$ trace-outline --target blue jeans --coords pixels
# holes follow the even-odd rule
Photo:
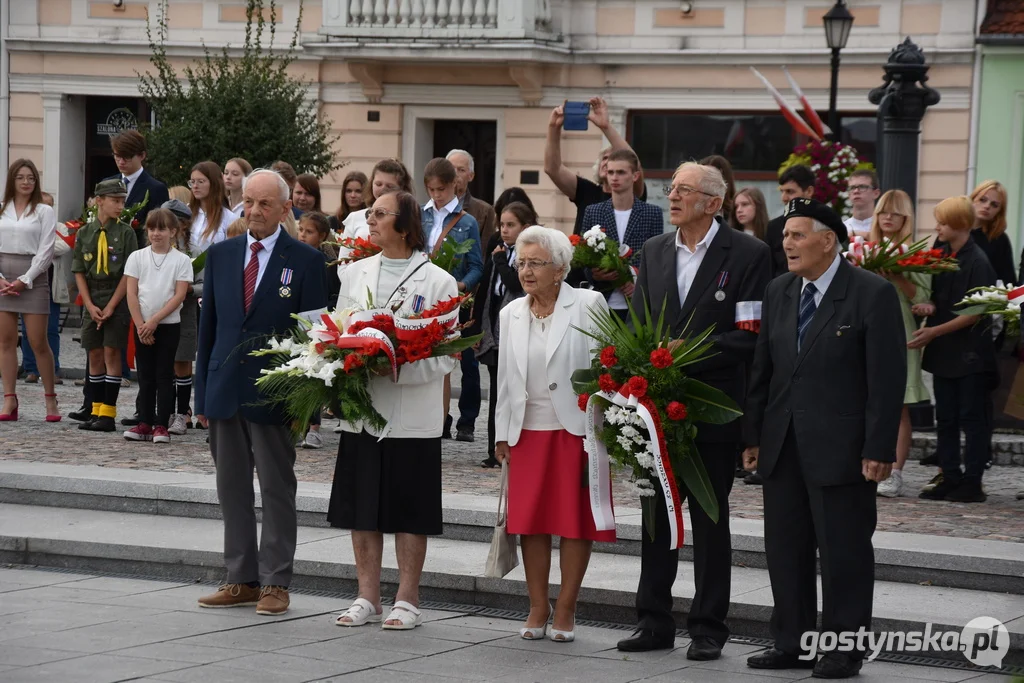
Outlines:
[[[47,340],[54,356],[55,372],[60,373],[59,351],[60,347],[59,323],[60,319],[60,306],[51,300],[47,330]],[[19,321],[22,339],[21,344],[23,359],[23,369],[26,374],[39,374],[35,356],[29,343],[23,317]]]
[[[458,403],[460,414],[457,424],[457,429],[473,431],[475,425],[475,421],[479,415],[481,403],[481,388],[479,364],[472,349],[467,349],[462,352],[460,363],[462,373],[460,398]]]

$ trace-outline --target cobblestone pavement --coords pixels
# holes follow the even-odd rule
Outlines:
[[[259,683],[298,683],[310,681],[392,682],[405,680],[420,683],[460,681],[627,683],[631,681],[780,683],[810,679],[810,672],[797,670],[759,672],[746,667],[746,657],[762,648],[745,642],[729,642],[716,662],[690,662],[684,655],[690,640],[677,637],[675,650],[623,655],[614,646],[627,632],[595,625],[577,625],[575,642],[525,641],[516,634],[521,622],[489,616],[470,606],[423,604],[424,625],[408,632],[387,632],[374,625],[338,629],[332,621],[351,601],[343,596],[292,592],[290,612],[280,617],[260,617],[253,607],[208,611],[196,607],[196,598],[212,591],[212,586],[39,570],[23,567],[0,567],[0,598],[4,622],[0,627],[0,682],[15,683],[34,681],[74,681],[78,683],[112,683],[116,681],[203,681]],[[985,683],[1009,679],[974,668],[948,669],[875,661],[866,663],[858,680],[864,683],[934,681]]]
[[[127,443],[119,433],[99,434],[79,431],[76,423],[67,419],[55,424],[44,423],[43,386],[18,384],[22,418],[16,423],[0,423],[0,458],[71,464],[85,464],[138,469],[213,473],[204,431],[192,430],[184,437],[173,436],[170,445]],[[957,504],[919,500],[915,494],[936,470],[922,467],[911,459],[905,473],[909,496],[897,499],[878,499],[878,530],[1024,542],[1024,501],[1015,500],[1016,493],[1024,489],[1024,467],[992,467],[984,481],[990,499],[984,504]],[[484,418],[478,419],[475,443],[445,441],[443,451],[443,486],[450,493],[497,495],[498,470],[481,468],[478,463],[486,456],[486,423]],[[332,482],[336,453],[337,436],[330,431],[336,423],[325,421],[324,432],[328,446],[318,450],[299,449],[295,473],[301,481]],[[729,501],[733,517],[757,519],[762,517],[761,488],[737,481]],[[58,388],[61,411],[66,414],[81,404],[81,389],[68,381]],[[635,499],[616,484],[615,497],[618,507],[637,507]],[[122,389],[119,405],[123,413],[133,406],[137,388]],[[486,416],[486,401],[480,415]]]

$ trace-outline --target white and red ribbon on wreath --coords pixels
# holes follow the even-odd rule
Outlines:
[[[383,352],[390,361],[393,379],[397,380],[397,367],[395,350],[390,338],[379,330],[371,328],[365,328],[353,334],[343,333],[328,313],[323,313],[320,318],[326,329],[322,330],[312,329],[309,333],[311,338],[318,342],[317,347],[318,352],[322,352],[324,346],[332,345],[338,348],[355,350],[362,353]],[[371,321],[375,315],[383,315],[392,316],[391,311],[381,310],[370,310],[353,313],[345,323],[345,327],[360,321]]]
[[[1009,303],[1013,303],[1018,304],[1024,303],[1024,286],[1011,289],[1007,292],[1007,299]]]
[[[395,328],[397,338],[403,341],[415,337],[415,333],[436,321],[445,329],[447,336],[451,337],[454,333],[454,329],[458,323],[460,310],[458,306],[455,309],[437,317],[423,318],[410,318],[394,317]]]
[[[670,549],[682,548],[684,541],[684,529],[681,500],[669,456],[667,445],[656,407],[648,397],[627,396],[620,392],[629,390],[625,385],[619,392],[598,392],[589,398],[587,406],[586,435],[585,439],[589,462],[589,490],[592,513],[597,531],[616,529],[611,504],[611,485],[607,448],[597,435],[604,422],[604,406],[595,399],[601,398],[623,408],[635,410],[644,422],[654,450],[655,470],[659,480],[668,515]]]

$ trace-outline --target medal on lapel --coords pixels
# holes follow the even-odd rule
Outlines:
[[[728,271],[721,271],[718,278],[718,289],[714,295],[715,300],[721,302],[726,299],[726,295],[724,289],[729,280],[729,275]]]
[[[422,312],[425,302],[425,298],[421,295],[415,295],[412,301],[412,309],[414,313],[418,313]]]
[[[293,270],[288,268],[282,268],[280,281],[282,285],[279,290],[279,296],[282,298],[289,298],[292,294],[290,286],[293,276]]]

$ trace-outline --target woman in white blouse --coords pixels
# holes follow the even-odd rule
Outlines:
[[[443,421],[442,399],[444,377],[454,369],[456,359],[448,356],[423,359],[401,365],[396,381],[389,375],[372,378],[368,388],[369,399],[389,424],[383,432],[363,423],[340,422],[342,430],[328,513],[330,526],[351,530],[358,582],[358,598],[335,620],[338,626],[353,627],[382,622],[382,629],[407,630],[420,626],[419,587],[429,535],[442,534],[441,434]],[[447,272],[431,263],[425,252],[418,200],[407,192],[384,193],[369,211],[370,239],[382,249],[381,253],[352,264],[342,278],[337,308],[368,307],[368,293],[375,308],[389,308],[406,317],[459,295],[455,280]],[[384,534],[395,534],[399,581],[393,608],[384,616],[380,585]]]
[[[0,409],[0,421],[18,420],[18,400],[15,392],[17,368],[18,315],[24,315],[26,331],[45,389],[47,421],[51,422],[60,420],[54,389],[54,359],[46,338],[50,301],[50,294],[47,273],[52,261],[56,234],[56,221],[53,209],[43,203],[38,170],[32,161],[18,158],[9,168],[0,215],[0,374],[4,391],[3,405]]]
[[[197,163],[192,169],[189,182],[192,195],[189,207],[193,215],[190,240],[190,255],[194,258],[214,244],[226,239],[228,227],[238,216],[225,206],[227,198],[222,171],[216,163],[211,161]]]
[[[507,532],[520,535],[531,613],[519,634],[524,639],[542,639],[551,621],[550,640],[566,643],[574,639],[576,601],[589,561],[593,541],[615,541],[615,530],[596,531],[586,480],[586,456],[584,452],[585,416],[572,389],[571,376],[575,370],[589,367],[596,341],[580,330],[595,330],[591,310],[609,311],[603,295],[592,290],[575,289],[564,283],[573,252],[568,238],[559,231],[534,225],[521,232],[516,241],[514,266],[527,296],[508,303],[499,316],[498,386],[495,421],[495,459],[509,464]],[[561,536],[560,553],[561,588],[553,610],[549,602],[549,576],[553,535]]]

